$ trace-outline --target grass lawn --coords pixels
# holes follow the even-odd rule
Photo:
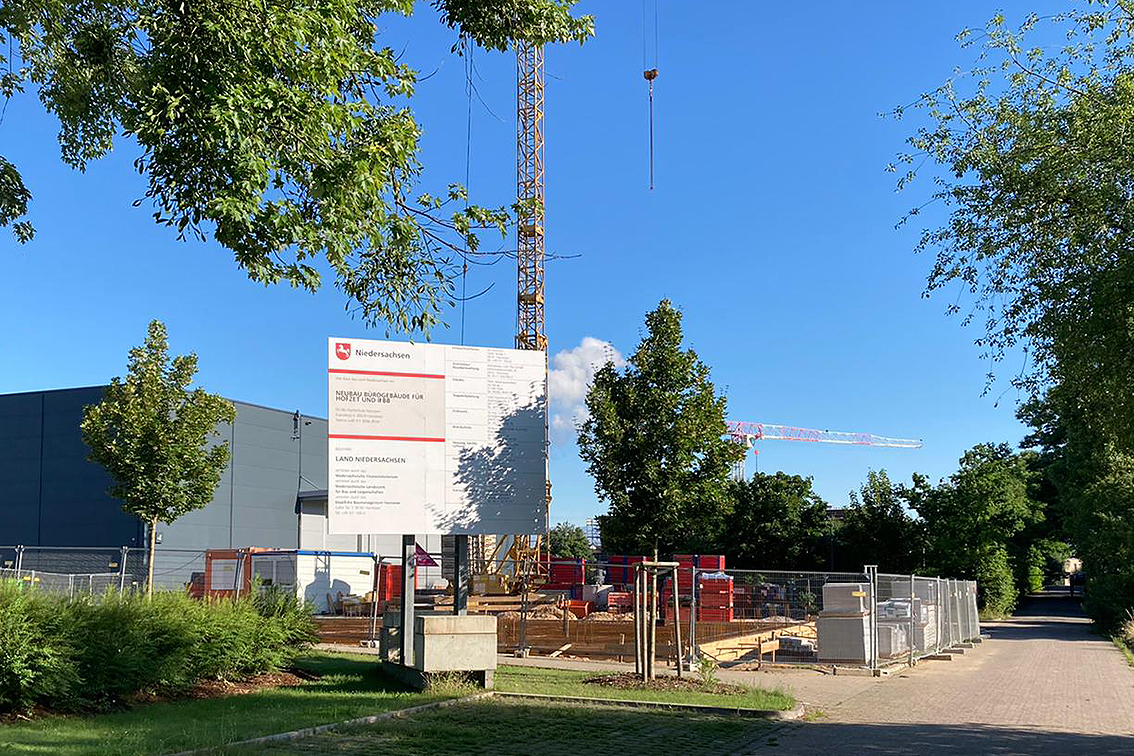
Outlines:
[[[422,712],[407,719],[386,721],[349,731],[326,733],[302,740],[256,747],[233,747],[223,752],[232,756],[447,756],[458,754],[472,756],[653,756],[672,754],[687,756],[747,752],[765,744],[775,746],[776,734],[787,725],[745,717],[620,707],[491,699]]]
[[[298,687],[284,687],[213,699],[192,699],[140,706],[131,710],[90,716],[47,717],[24,723],[0,725],[0,754],[68,756],[140,756],[219,746],[243,739],[347,720],[469,693],[461,689],[429,694],[410,692],[381,674],[374,656],[314,653],[299,659],[296,666],[319,674],[321,678]],[[647,710],[609,709],[596,712],[593,707],[520,701],[494,701],[462,705],[459,711],[426,712],[407,723],[392,722],[346,734],[311,739],[311,743],[328,744],[340,738],[362,738],[359,753],[479,753],[474,749],[498,741],[519,745],[544,727],[562,732],[568,741],[578,737],[623,742],[622,731],[663,750],[673,745],[675,723],[690,723],[701,734],[731,738],[753,737],[766,725],[758,721]],[[497,688],[503,691],[719,705],[734,707],[788,709],[794,703],[787,694],[754,689],[748,694],[727,696],[673,691],[632,691],[583,683],[591,673],[523,667],[501,667],[496,673]],[[279,753],[320,753],[323,744],[305,752],[303,742]],[[457,736],[475,739],[475,746],[454,745]],[[478,717],[491,717],[491,735],[482,734],[484,721]],[[613,724],[596,728],[581,722],[597,719]],[[654,739],[653,733],[671,733]],[[467,725],[468,716],[478,723]]]
[[[380,674],[375,656],[314,654],[300,659],[296,666],[323,675],[320,679],[298,687],[279,688],[220,698],[152,704],[126,711],[83,717],[50,717],[25,723],[0,725],[0,754],[50,754],[54,756],[127,756],[158,754],[223,744],[237,740],[351,719],[449,697],[444,695],[413,693]]]
[[[496,675],[496,689],[501,691],[629,700],[654,701],[672,703],[697,704],[741,708],[787,710],[794,706],[794,700],[791,695],[782,691],[751,688],[749,693],[734,695],[720,695],[700,692],[624,690],[606,686],[586,684],[583,680],[601,673],[513,666],[503,666],[498,669]]]

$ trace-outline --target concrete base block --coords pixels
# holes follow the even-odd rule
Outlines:
[[[951,661],[953,656],[949,653],[939,653],[937,654],[932,654],[921,658],[924,661]]]
[[[970,649],[974,648],[974,644],[971,642],[963,642],[956,644],[958,648]]]
[[[382,661],[382,669],[384,673],[417,690],[428,690],[439,681],[449,682],[457,679],[471,683],[476,686],[491,691],[494,687],[494,670],[429,672],[387,661]]]
[[[953,655],[965,655],[965,649],[960,647],[951,647],[944,652]]]

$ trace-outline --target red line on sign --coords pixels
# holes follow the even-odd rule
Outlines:
[[[391,436],[367,435],[329,434],[327,438],[347,439],[370,440],[406,441],[417,442],[443,442],[445,438],[427,437],[413,437]]]
[[[329,369],[328,373],[356,374],[382,376],[403,377],[410,377],[434,379],[442,379],[446,376],[442,374],[429,374],[398,372],[376,371],[341,369]]]

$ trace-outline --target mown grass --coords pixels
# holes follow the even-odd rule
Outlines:
[[[654,756],[677,753],[683,756],[713,756],[729,753],[763,752],[763,745],[775,745],[776,726],[763,719],[735,715],[509,699],[490,699],[424,711],[405,719],[393,719],[354,729],[326,733],[296,741],[229,748],[222,752],[233,756],[404,756],[576,756],[583,755]]]
[[[785,710],[791,709],[795,702],[791,695],[781,690],[770,690],[759,688],[750,688],[744,694],[728,695],[688,691],[656,690],[626,690],[583,682],[599,673],[567,670],[511,666],[503,666],[496,671],[496,690],[520,693],[533,693],[594,698],[648,701],[681,704],[696,704],[734,708]]]
[[[248,738],[351,719],[459,695],[457,690],[425,694],[412,692],[381,674],[376,656],[313,654],[298,658],[294,666],[321,675],[319,679],[297,687],[276,688],[216,699],[191,699],[140,706],[130,710],[91,716],[55,716],[0,726],[0,754],[50,754],[54,756],[135,756],[170,753],[196,748],[217,746]]]

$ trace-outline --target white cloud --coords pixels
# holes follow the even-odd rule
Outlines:
[[[550,425],[552,440],[574,440],[576,424],[585,421],[587,416],[584,400],[595,373],[609,361],[617,367],[625,366],[625,359],[610,342],[587,336],[574,348],[556,353],[552,359],[549,373]]]

